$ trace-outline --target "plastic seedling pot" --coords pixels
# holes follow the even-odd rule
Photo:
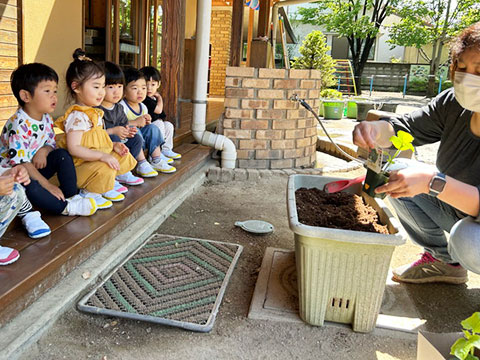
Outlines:
[[[323,117],[324,115],[323,102],[325,100],[321,98],[320,101],[319,110],[318,115]]]
[[[343,116],[344,103],[343,100],[324,100],[323,103],[324,118],[327,119],[338,120],[342,118]]]
[[[326,183],[344,179],[311,175],[293,175],[289,177],[287,189],[287,206],[290,228],[294,233],[297,276],[299,295],[299,310],[301,318],[307,323],[319,326],[323,325],[325,320],[352,325],[354,332],[369,332],[374,329],[382,301],[389,267],[394,248],[405,243],[406,236],[401,224],[392,214],[381,198],[373,198],[362,192],[360,183],[351,186],[343,191],[361,195],[367,204],[373,206],[378,213],[380,222],[388,227],[389,234],[382,234],[304,225],[298,221],[295,192],[299,188],[315,188],[322,189]]]
[[[386,193],[375,193],[376,188],[385,184],[388,182],[389,177],[388,173],[381,172],[377,173],[370,169],[368,169],[363,187],[363,191],[367,194],[372,197],[377,197],[383,199],[386,197]]]

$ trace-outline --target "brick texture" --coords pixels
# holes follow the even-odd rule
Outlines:
[[[210,71],[209,94],[215,96],[225,96],[226,75],[226,71],[230,55],[230,37],[231,29],[232,11],[223,7],[219,8],[212,7],[211,24],[211,33],[216,35],[211,37],[210,41],[211,45],[211,55],[212,59]],[[240,84],[239,79],[232,79],[230,86],[239,86]]]
[[[301,98],[308,99],[311,106],[318,106],[318,74],[309,70],[261,69],[242,67],[227,67],[225,85],[225,113],[222,126],[225,135],[233,141],[237,148],[237,167],[247,169],[248,180],[253,169],[282,169],[288,171],[293,168],[310,168],[314,166],[316,157],[317,122],[310,113],[303,108],[298,103],[291,100],[292,95],[296,94]],[[238,177],[239,180],[246,178],[243,171]]]

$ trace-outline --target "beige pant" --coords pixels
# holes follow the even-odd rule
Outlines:
[[[163,144],[162,149],[163,150],[171,150],[173,149],[173,145],[174,127],[172,123],[168,121],[159,120],[155,120],[152,124],[156,125],[160,130],[164,138],[165,143]]]

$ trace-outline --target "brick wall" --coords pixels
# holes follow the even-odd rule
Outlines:
[[[310,105],[318,107],[319,103],[320,73],[316,70],[259,69],[254,68],[227,67],[226,73],[225,96],[225,114],[222,125],[223,133],[234,142],[237,148],[237,168],[278,169],[310,167],[315,165],[317,136],[316,121],[311,113],[307,111],[296,102],[290,101],[290,97],[295,93],[308,101]]]
[[[19,50],[19,30],[20,26],[19,7],[19,0],[2,0],[0,3],[0,130],[8,118],[14,113],[17,108],[17,101],[11,92],[10,81],[10,76],[13,70],[18,66]]]
[[[211,58],[212,60],[210,72],[210,83],[209,94],[213,96],[219,96],[223,97],[225,93],[225,84],[226,68],[229,62],[230,50],[230,38],[231,28],[232,8],[223,6],[223,7],[212,7],[211,30]]]

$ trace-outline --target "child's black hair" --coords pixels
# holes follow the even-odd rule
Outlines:
[[[125,84],[127,85],[131,82],[132,82],[136,81],[140,79],[144,79],[147,80],[147,79],[144,74],[137,69],[132,67],[126,67],[123,72],[125,77]]]
[[[20,106],[22,107],[26,104],[24,102],[20,97],[20,90],[26,90],[33,96],[36,88],[41,81],[53,81],[58,83],[58,76],[54,69],[42,63],[31,63],[29,64],[25,64],[20,66],[12,73],[10,78],[12,91]]]
[[[140,69],[140,71],[144,74],[147,81],[151,81],[151,80],[159,82],[161,81],[161,75],[157,68],[150,66],[146,66]]]
[[[72,55],[74,60],[69,66],[66,73],[66,80],[67,86],[71,95],[74,96],[75,94],[74,90],[72,87],[73,82],[76,82],[78,87],[82,86],[88,79],[93,78],[99,78],[105,74],[104,68],[99,64],[93,61],[85,55],[85,51],[80,48],[77,48]]]
[[[103,64],[105,70],[106,84],[107,85],[113,85],[120,84],[125,85],[125,79],[124,74],[122,70],[118,65],[114,63],[109,61],[105,61]]]

